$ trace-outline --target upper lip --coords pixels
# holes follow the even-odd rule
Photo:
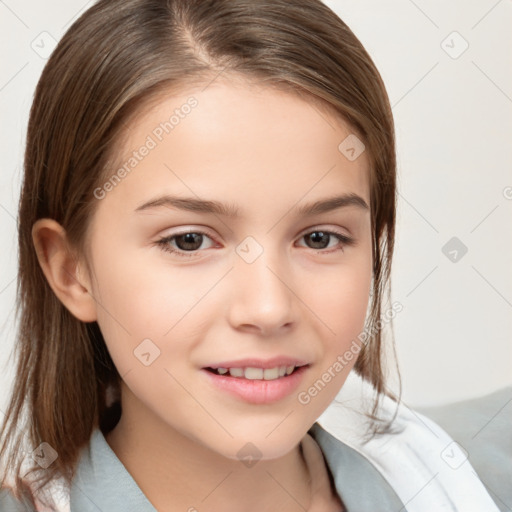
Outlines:
[[[215,369],[220,368],[240,368],[249,367],[267,369],[282,366],[303,366],[308,364],[307,362],[293,357],[281,356],[277,356],[270,359],[252,358],[247,358],[236,360],[224,361],[207,366],[204,368],[211,368]]]

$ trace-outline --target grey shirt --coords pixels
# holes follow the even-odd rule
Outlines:
[[[157,512],[108,444],[101,430],[95,428],[88,446],[83,450],[70,491],[70,512]],[[394,511],[405,510],[402,503],[393,490],[376,469],[361,455],[325,431],[319,424],[315,423],[309,431],[322,450],[328,469],[334,480],[336,488],[349,512],[357,512]],[[32,510],[25,507],[4,493],[0,498],[0,511],[5,512],[18,512]]]
[[[472,464],[498,507],[503,512],[512,510],[512,440],[511,436],[512,388],[508,388],[483,398],[422,412],[432,417],[451,434],[454,439],[471,449],[474,456]],[[110,447],[100,429],[94,429],[89,445],[83,450],[69,495],[71,512],[156,512],[154,508]],[[387,481],[368,459],[328,432],[318,422],[308,431],[321,448],[329,472],[337,491],[349,512],[406,512],[407,508]],[[0,512],[17,512],[34,510],[17,501],[4,489],[0,494]],[[468,433],[478,428],[485,421],[489,422],[481,431],[474,434],[471,447]],[[434,503],[431,510],[437,510]]]

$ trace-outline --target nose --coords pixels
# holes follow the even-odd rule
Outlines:
[[[229,302],[229,321],[235,329],[258,333],[266,336],[279,334],[283,331],[291,328],[297,321],[299,312],[297,303],[298,299],[294,292],[294,285],[291,273],[287,265],[285,256],[277,257],[267,247],[256,260],[250,263],[237,256],[234,267],[231,273],[231,290]]]

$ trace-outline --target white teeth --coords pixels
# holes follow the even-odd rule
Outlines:
[[[221,375],[228,374],[233,377],[244,378],[250,380],[274,380],[291,374],[294,370],[296,366],[293,365],[289,366],[282,366],[265,369],[252,367],[240,368],[217,368],[216,372]]]
[[[279,367],[274,367],[276,368],[266,369],[263,372],[263,376],[264,380],[273,380],[278,378],[279,376]]]
[[[247,379],[252,380],[263,379],[264,372],[262,368],[257,368],[247,367],[246,369],[245,367],[244,377]]]

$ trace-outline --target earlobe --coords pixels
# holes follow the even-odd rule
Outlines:
[[[81,273],[78,259],[69,246],[66,233],[63,227],[53,219],[40,219],[34,223],[32,230],[32,237],[39,263],[48,282],[57,297],[62,303],[75,317],[84,322],[91,322],[96,320],[96,303],[91,293],[89,277]]]

